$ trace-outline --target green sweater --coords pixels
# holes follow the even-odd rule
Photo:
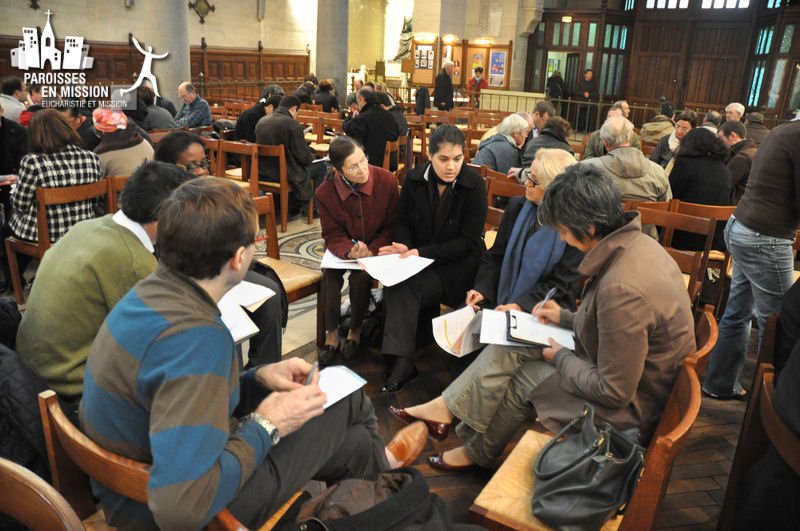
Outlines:
[[[132,232],[113,221],[110,214],[99,219],[87,220],[74,225],[45,255],[39,267],[18,332],[16,347],[23,361],[49,386],[62,396],[76,397],[82,394],[85,364],[93,341],[105,318],[116,303],[140,280],[156,270],[157,261]]]

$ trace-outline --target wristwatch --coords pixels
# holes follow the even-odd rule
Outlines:
[[[271,439],[273,446],[277,445],[280,440],[280,436],[278,428],[269,420],[265,417],[256,412],[254,412],[247,416],[249,420],[252,420],[258,424],[267,431]]]

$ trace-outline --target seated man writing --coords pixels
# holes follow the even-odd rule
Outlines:
[[[270,514],[310,479],[329,481],[369,475],[413,462],[426,443],[426,429],[421,423],[399,433],[386,448],[376,432],[376,420],[370,400],[360,391],[327,408],[317,374],[304,386],[312,367],[301,359],[294,358],[252,369],[240,378],[233,339],[221,319],[216,304],[225,293],[244,278],[254,254],[257,228],[256,209],[251,197],[235,183],[222,179],[208,178],[189,181],[177,189],[160,209],[158,232],[160,262],[155,272],[137,284],[111,311],[92,346],[86,370],[80,416],[82,429],[102,447],[127,457],[152,464],[145,506],[93,484],[94,493],[100,498],[108,523],[121,529],[195,529],[203,526],[225,506],[249,528],[260,526]],[[244,404],[256,404],[255,411],[243,419],[233,418],[241,397]]]

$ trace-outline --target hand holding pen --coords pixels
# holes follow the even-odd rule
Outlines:
[[[544,323],[558,324],[560,321],[560,314],[561,308],[556,302],[551,300],[557,291],[557,287],[552,287],[547,293],[542,301],[534,307],[531,313]]]
[[[365,243],[355,239],[351,239],[353,246],[348,253],[349,257],[352,259],[362,258],[372,256],[371,252]]]

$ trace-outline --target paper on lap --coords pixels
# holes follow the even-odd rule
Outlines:
[[[401,259],[399,254],[388,254],[390,255],[377,256],[362,258],[357,260],[358,264],[373,278],[379,281],[385,286],[393,286],[408,279],[417,274],[434,262],[433,259],[416,256],[409,256]]]
[[[474,351],[482,346],[479,339],[481,324],[481,313],[476,311],[470,306],[466,306],[458,310],[437,317],[432,320],[433,335],[436,342],[443,350],[456,357],[461,357]]]
[[[331,366],[320,371],[320,376],[319,385],[321,389],[327,396],[327,401],[322,408],[326,409],[362,387],[366,384],[366,380],[345,366]]]
[[[346,260],[338,257],[328,250],[326,249],[320,265],[321,269],[337,269],[358,270],[362,269],[356,260]]]

